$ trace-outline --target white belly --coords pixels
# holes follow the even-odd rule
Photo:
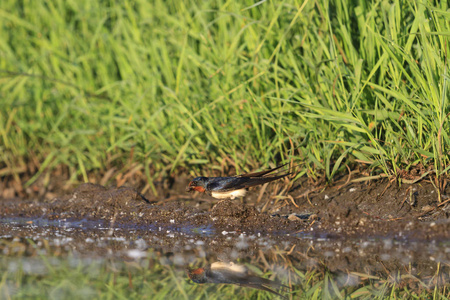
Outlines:
[[[244,197],[247,191],[244,189],[239,189],[241,190],[237,190],[225,192],[213,192],[212,191],[211,196],[218,199],[232,199],[232,200],[238,197]]]
[[[211,264],[211,270],[221,270],[223,269],[237,273],[246,274],[247,272],[247,268],[245,267],[246,266],[234,264],[233,262],[226,263],[228,262],[224,262],[218,261],[220,262],[215,262]]]

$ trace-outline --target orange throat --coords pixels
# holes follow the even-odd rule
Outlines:
[[[202,274],[205,270],[203,269],[205,268],[199,268],[194,270],[193,271],[192,269],[191,274],[198,275]]]
[[[203,193],[205,192],[205,188],[200,186],[197,186],[193,188],[194,190],[198,192]]]

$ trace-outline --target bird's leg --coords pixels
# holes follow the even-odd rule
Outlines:
[[[249,202],[246,200],[246,196],[244,193],[244,195],[240,197],[241,201],[242,206],[243,205],[245,205]]]

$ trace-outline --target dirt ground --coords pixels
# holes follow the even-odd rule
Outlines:
[[[190,178],[181,176],[169,184],[163,183],[158,186],[160,196],[156,200],[150,195],[143,196],[133,187],[108,188],[97,184],[82,184],[70,191],[50,192],[39,200],[33,199],[4,198],[0,200],[0,216],[41,217],[53,219],[73,219],[106,220],[113,224],[133,224],[137,226],[173,226],[201,227],[209,226],[218,231],[226,230],[231,231],[270,233],[292,233],[305,231],[313,232],[319,236],[330,236],[350,237],[387,235],[395,237],[399,235],[421,240],[449,238],[450,233],[450,200],[447,195],[450,191],[448,187],[440,196],[431,182],[423,181],[410,185],[397,183],[386,180],[355,182],[345,185],[341,183],[327,188],[310,186],[305,180],[288,184],[282,180],[265,186],[252,188],[244,199],[220,201],[203,194],[184,192]]]
[[[448,247],[450,202],[447,197],[448,188],[441,195],[441,200],[432,182],[423,181],[410,185],[402,185],[386,180],[347,183],[341,182],[328,188],[310,186],[306,180],[292,183],[281,181],[252,189],[244,199],[219,201],[202,194],[189,194],[184,191],[190,178],[181,176],[169,184],[165,183],[157,186],[160,197],[143,196],[133,187],[107,187],[97,184],[82,184],[70,191],[52,191],[37,199],[0,198],[1,236],[23,239],[30,235],[30,229],[34,235],[61,239],[61,227],[48,222],[81,222],[81,228],[73,224],[74,230],[63,233],[70,238],[69,246],[81,253],[96,253],[101,256],[113,249],[115,253],[127,253],[120,250],[128,249],[130,241],[142,239],[169,256],[177,252],[184,253],[194,245],[204,245],[206,252],[220,258],[235,253],[229,259],[240,257],[259,257],[269,249],[279,251],[305,269],[315,266],[337,272],[363,272],[367,274],[385,274],[409,266],[408,273],[432,278],[436,271],[447,269],[439,264],[447,265],[450,260]],[[114,228],[114,237],[124,236],[125,244],[112,240],[107,247],[87,242],[101,236],[112,236],[89,225],[90,221],[105,228]],[[31,228],[9,226],[18,221],[27,223]],[[44,220],[52,229],[39,225]]]

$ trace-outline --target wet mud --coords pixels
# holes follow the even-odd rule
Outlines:
[[[445,191],[439,195],[432,183],[423,181],[412,185],[400,185],[388,181],[360,182],[323,188],[312,188],[305,183],[294,184],[282,194],[284,184],[280,183],[260,188],[253,188],[245,199],[218,201],[201,194],[185,194],[183,190],[188,181],[184,181],[158,201],[140,194],[136,189],[128,187],[110,188],[94,184],[83,184],[72,191],[49,199],[40,200],[0,199],[0,221],[1,251],[7,255],[19,252],[33,256],[39,245],[51,252],[75,252],[81,256],[118,257],[126,261],[146,256],[148,249],[159,252],[160,256],[176,265],[191,265],[198,256],[207,257],[209,262],[251,259],[270,264],[267,254],[276,260],[277,254],[300,270],[325,269],[336,274],[346,274],[345,280],[367,279],[376,276],[423,288],[426,281],[445,286],[449,281],[450,246],[448,242],[450,225],[449,219],[450,205]]]
[[[420,240],[449,238],[450,228],[450,199],[447,195],[448,189],[439,193],[431,182],[423,181],[413,185],[399,185],[390,181],[364,182],[333,186],[326,188],[312,188],[305,182],[291,185],[289,191],[280,183],[251,189],[245,199],[219,201],[200,193],[191,194],[183,192],[189,180],[184,177],[182,181],[166,192],[165,196],[157,199],[142,195],[132,187],[107,188],[97,184],[82,184],[73,190],[54,197],[40,200],[0,199],[0,216],[41,217],[52,219],[104,220],[112,224],[126,224],[134,226],[150,226],[209,227],[218,232],[225,230],[261,233],[282,233],[311,232],[321,236],[357,237],[364,236],[377,236],[406,237]]]

